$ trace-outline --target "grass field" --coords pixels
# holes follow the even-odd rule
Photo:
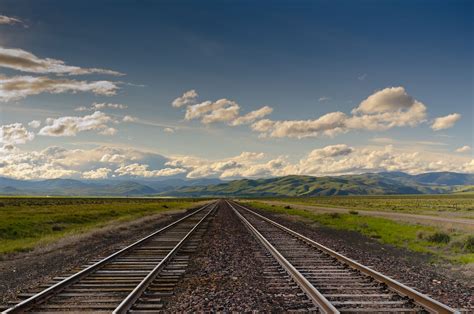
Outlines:
[[[30,250],[40,244],[45,244],[56,240],[62,237],[83,232],[104,226],[112,223],[130,221],[144,216],[172,210],[186,209],[196,205],[196,199],[135,199],[117,198],[113,199],[101,198],[44,198],[36,197],[32,198],[24,197],[16,198],[5,197],[0,199],[0,254]]]
[[[289,206],[272,205],[256,201],[249,201],[248,204],[256,208],[260,208],[275,213],[297,216],[322,225],[338,229],[355,231],[377,240],[383,243],[405,248],[416,252],[429,253],[436,257],[440,257],[455,263],[467,264],[474,263],[474,235],[463,232],[452,230],[448,232],[444,230],[431,226],[426,226],[414,224],[402,223],[383,218],[358,215],[358,211],[354,210],[347,214],[333,213],[327,213],[319,214],[306,210],[293,208]]]
[[[329,207],[334,207],[363,210],[394,211],[423,214],[440,214],[444,212],[450,212],[467,213],[466,217],[470,217],[470,213],[474,214],[474,194],[450,194],[448,195],[396,195],[392,196],[388,195],[382,196],[338,196],[302,198],[280,198],[268,199],[298,204],[302,204]]]

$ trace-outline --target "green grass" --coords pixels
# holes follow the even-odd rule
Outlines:
[[[388,219],[367,216],[363,216],[353,213],[346,214],[334,213],[317,214],[308,210],[298,209],[287,206],[270,205],[265,203],[254,201],[248,202],[248,204],[256,208],[260,208],[278,214],[284,214],[301,217],[313,222],[329,227],[337,229],[354,231],[375,239],[379,242],[405,248],[415,252],[428,253],[434,256],[446,259],[456,263],[461,263],[465,264],[474,262],[474,255],[472,249],[472,239],[468,234],[457,231],[453,231],[448,234],[449,240],[447,241],[443,231],[435,227],[396,222]]]
[[[424,212],[432,214],[435,213],[449,212],[474,213],[474,195],[470,194],[458,194],[454,195],[422,195],[370,196],[342,196],[295,198],[273,198],[267,200],[273,200],[291,203],[309,205],[328,207],[334,207],[364,210],[393,211],[422,214]]]
[[[74,234],[81,233],[113,223],[133,220],[144,216],[172,210],[184,209],[194,206],[196,200],[190,199],[135,199],[117,198],[113,199],[99,198],[28,198],[24,197],[16,198],[0,198],[0,254],[30,250],[41,244],[49,243],[66,236]]]

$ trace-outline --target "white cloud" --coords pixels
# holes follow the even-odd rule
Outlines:
[[[274,110],[271,107],[265,106],[250,112],[243,116],[239,116],[240,107],[239,104],[234,101],[224,98],[214,101],[206,101],[195,104],[198,95],[194,90],[190,90],[174,100],[172,105],[175,107],[179,107],[186,106],[185,119],[188,120],[200,119],[203,124],[209,124],[219,122],[226,122],[230,125],[234,126],[251,123],[258,119],[260,119],[269,114]]]
[[[431,128],[436,131],[453,127],[456,122],[461,119],[461,114],[457,113],[453,113],[446,116],[436,118],[433,123],[432,122]]]
[[[23,144],[34,139],[34,133],[30,132],[20,123],[12,123],[14,124],[4,125],[0,126],[0,143],[9,144]]]
[[[6,25],[23,24],[26,28],[26,24],[20,19],[7,16],[3,15],[0,15],[0,25]]]
[[[21,49],[12,49],[0,47],[0,67],[8,68],[20,71],[41,74],[46,74],[50,73],[55,74],[81,75],[86,74],[96,74],[119,75],[123,75],[122,73],[110,70],[97,68],[83,68],[76,66],[70,66],[65,64],[64,61],[48,58],[40,58],[31,53]]]
[[[197,92],[193,89],[193,90],[186,91],[183,95],[177,98],[172,102],[172,106],[178,108],[184,106],[191,105],[195,103],[196,99],[198,96]]]
[[[164,128],[163,131],[167,133],[173,133],[176,131],[172,128],[168,127],[166,128]]]
[[[75,93],[78,92],[91,92],[95,94],[109,96],[114,95],[119,87],[118,87],[117,83],[109,81],[82,81],[66,79],[54,79],[42,76],[43,77],[23,76],[15,76],[9,77],[0,75],[0,101],[6,101],[17,100],[29,96],[44,93],[50,93],[55,94],[69,92]]]
[[[140,151],[128,148],[122,148],[102,146],[91,149],[66,149],[55,146],[49,147],[40,151],[23,151],[9,144],[0,149],[0,176],[6,176],[21,179],[45,179],[63,177],[79,178],[84,177],[98,176],[106,170],[96,171],[101,168],[111,169],[111,172],[127,163],[145,163],[151,166],[158,171],[165,168],[164,164],[168,159],[160,155],[153,153]],[[169,170],[161,172],[169,174]],[[155,175],[159,174],[156,170]]]
[[[236,119],[239,113],[240,107],[236,102],[226,99],[220,99],[214,102],[206,101],[195,105],[191,105],[187,107],[185,116],[185,120],[200,119],[202,123],[207,124],[217,122],[228,122]]]
[[[333,112],[324,115],[314,120],[298,120],[276,121],[269,120],[267,119],[258,121],[251,126],[253,130],[261,133],[261,135],[280,138],[285,137],[297,138],[312,137],[323,135],[333,136],[339,133],[346,131],[345,127],[346,115],[341,112]]]
[[[118,130],[112,127],[106,127],[108,128],[104,128],[104,129],[99,131],[99,134],[103,135],[110,136],[117,134]]]
[[[126,175],[130,176],[145,177],[145,178],[152,177],[171,176],[179,174],[187,171],[181,168],[166,168],[158,170],[148,170],[149,166],[145,164],[133,163],[135,164],[131,164],[122,166],[114,171],[116,173],[120,176],[124,176]]]
[[[463,146],[455,150],[455,151],[459,153],[463,153],[470,152],[471,151],[471,147],[467,145]]]
[[[331,112],[312,120],[295,120],[275,121],[266,119],[255,122],[251,127],[254,131],[259,132],[261,136],[282,138],[283,137],[298,138],[326,136],[333,136],[353,130],[366,130],[379,131],[386,130],[396,127],[408,126],[413,127],[425,121],[426,115],[426,106],[420,102],[414,99],[406,93],[403,87],[394,87],[385,89],[376,92],[360,103],[360,105],[352,110],[352,116],[349,116],[342,112]]]
[[[331,175],[354,174],[370,172],[391,171],[402,171],[413,174],[436,171],[445,171],[472,172],[469,168],[469,162],[464,158],[459,158],[449,155],[436,153],[398,150],[390,145],[380,148],[351,148],[351,151],[347,151],[343,154],[336,154],[330,157],[321,157],[321,153],[328,148],[314,150],[296,164],[290,165],[284,169],[283,173],[288,174],[302,174],[319,176],[324,175]]]
[[[41,121],[37,120],[33,120],[29,122],[28,125],[29,126],[32,128],[36,128],[35,129],[40,127],[41,123]]]
[[[424,150],[420,152],[416,151],[397,149],[390,145],[382,147],[353,147],[343,144],[333,145],[314,149],[295,162],[290,162],[286,156],[271,157],[258,152],[244,152],[236,156],[214,160],[205,159],[192,156],[179,156],[167,158],[157,154],[132,149],[103,146],[91,149],[66,149],[59,147],[49,147],[41,151],[23,151],[8,143],[0,149],[0,176],[5,176],[23,179],[41,179],[61,177],[84,178],[104,178],[111,175],[151,178],[164,176],[185,175],[189,178],[216,177],[229,179],[247,177],[252,178],[289,175],[313,175],[318,176],[350,174],[385,171],[403,171],[414,174],[423,172],[438,171],[474,172],[474,160],[464,155],[432,152]]]
[[[137,117],[129,116],[131,115],[127,115],[123,117],[122,121],[125,122],[135,122],[139,119]]]
[[[322,96],[324,97],[320,97],[318,100],[318,102],[323,102],[327,101],[331,99],[330,97]]]
[[[76,111],[81,112],[90,110],[91,109],[85,106],[80,106],[74,109],[74,111]]]
[[[90,111],[108,109],[127,109],[128,107],[127,105],[114,103],[93,103],[90,107],[82,106],[75,108],[75,111],[80,111],[78,112],[86,111]]]
[[[106,179],[112,170],[107,168],[99,168],[97,169],[83,172],[81,176],[85,179]]]
[[[98,131],[102,134],[107,135],[113,135],[118,131],[107,124],[114,120],[109,116],[99,111],[92,113],[94,114],[83,116],[85,117],[69,116],[61,117],[56,119],[48,118],[46,121],[46,125],[39,131],[38,135],[49,136],[76,136],[78,132],[87,131]]]
[[[274,109],[268,106],[264,106],[264,107],[258,109],[250,112],[245,115],[241,116],[237,118],[231,122],[231,125],[236,126],[236,125],[249,124],[253,122],[258,119],[260,119],[272,113]]]
[[[376,92],[360,103],[358,107],[353,110],[353,113],[364,113],[369,114],[387,112],[391,112],[405,109],[405,110],[409,109],[414,105],[416,101],[409,95],[408,95],[403,87],[391,87]]]

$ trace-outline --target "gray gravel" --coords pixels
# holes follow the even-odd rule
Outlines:
[[[296,286],[292,288],[285,288],[290,279],[283,273],[275,277],[263,272],[278,266],[259,243],[252,236],[228,206],[223,204],[219,210],[204,238],[200,249],[187,270],[185,277],[175,289],[175,295],[169,300],[165,310],[170,312],[183,311],[236,311],[240,312],[257,311],[273,312],[293,310],[307,311],[312,305]]]

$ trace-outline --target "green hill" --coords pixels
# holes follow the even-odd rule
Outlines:
[[[417,176],[412,176],[402,173],[380,173],[374,174],[349,175],[334,177],[288,176],[275,178],[251,180],[245,179],[232,181],[215,185],[188,187],[179,188],[162,194],[165,195],[194,197],[199,196],[231,196],[254,197],[303,196],[355,195],[379,195],[402,194],[429,194],[449,193],[459,189],[458,185],[448,185],[421,183],[417,182]],[[469,178],[463,177],[462,182],[471,182],[473,176],[469,175],[460,174]],[[433,175],[435,180],[438,176]],[[424,181],[429,181],[425,177]]]

